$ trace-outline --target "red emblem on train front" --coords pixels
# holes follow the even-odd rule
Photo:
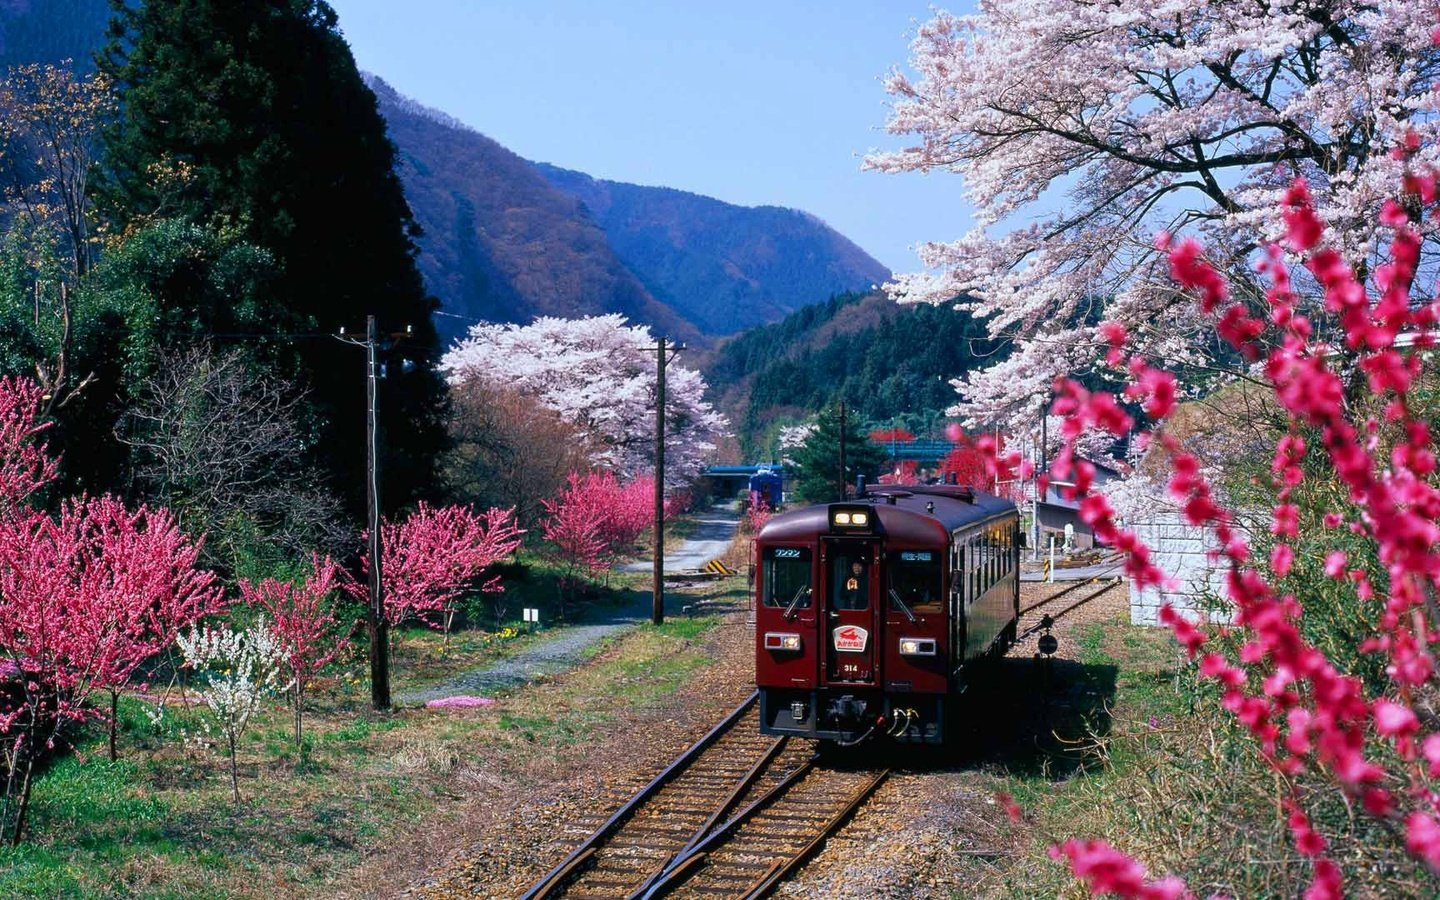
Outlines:
[[[854,625],[848,625],[836,629],[833,633],[834,646],[837,651],[852,652],[864,652],[868,641],[868,631],[862,627]]]

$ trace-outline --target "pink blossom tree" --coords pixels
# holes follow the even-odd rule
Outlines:
[[[1434,440],[1420,406],[1440,305],[1411,293],[1421,258],[1420,212],[1436,213],[1434,176],[1405,174],[1402,201],[1386,201],[1379,216],[1389,253],[1367,283],[1345,259],[1303,180],[1290,185],[1283,200],[1284,246],[1271,246],[1260,268],[1269,281],[1264,318],[1232,294],[1226,277],[1207,260],[1197,241],[1162,239],[1173,278],[1216,323],[1217,332],[1262,373],[1290,427],[1275,445],[1271,469],[1277,498],[1268,521],[1273,543],[1267,559],[1252,558],[1251,540],[1196,458],[1162,432],[1159,442],[1172,461],[1168,488],[1189,523],[1209,529],[1215,540],[1241,644],[1234,657],[1215,646],[1212,634],[1167,604],[1160,618],[1220,692],[1222,704],[1250,734],[1276,776],[1281,812],[1297,852],[1312,862],[1308,898],[1340,897],[1345,877],[1308,811],[1300,777],[1315,775],[1344,795],[1352,810],[1390,824],[1410,854],[1440,875],[1440,736],[1432,710],[1437,675],[1432,647],[1440,631],[1433,599],[1440,582],[1440,496]],[[1325,555],[1325,573],[1353,592],[1354,603],[1380,610],[1376,633],[1354,636],[1363,651],[1383,658],[1386,683],[1375,693],[1305,637],[1306,600],[1279,587],[1294,564],[1300,524],[1295,494],[1317,471],[1344,486],[1350,503],[1324,513],[1324,526],[1369,543],[1386,576],[1379,582],[1338,550]],[[1122,527],[1105,496],[1092,492],[1094,467],[1074,455],[1074,443],[1090,428],[1126,435],[1135,425],[1117,397],[1062,378],[1054,411],[1065,416],[1065,446],[1049,474],[1072,481],[1082,517],[1102,540],[1126,552],[1126,569],[1139,586],[1158,585],[1167,579],[1136,535]],[[1100,841],[1070,841],[1053,851],[1096,891],[1127,897],[1180,897],[1185,892],[1179,879],[1148,882],[1142,866]],[[1161,424],[1175,407],[1177,378],[1133,351],[1129,331],[1109,321],[1098,329],[1110,347],[1105,360],[1130,376],[1124,396]],[[1323,289],[1323,307],[1313,314],[1301,307],[1285,256],[1288,249]],[[1351,362],[1384,413],[1348,402],[1342,367]],[[1402,167],[1424,154],[1395,154]],[[1328,329],[1339,336],[1335,344],[1320,338]]]
[[[300,583],[267,578],[257,583],[242,579],[239,586],[244,603],[266,610],[271,620],[270,631],[279,643],[291,680],[290,687],[294,719],[294,735],[297,749],[303,746],[302,710],[305,689],[313,678],[348,646],[349,637],[338,628],[332,597],[344,584],[343,572],[330,557],[321,558],[312,552],[311,571]]]
[[[452,386],[475,380],[528,393],[580,431],[583,437],[597,449],[591,461],[596,467],[613,469],[629,479],[653,469],[656,368],[655,338],[645,326],[628,326],[624,316],[616,314],[577,319],[539,318],[529,325],[477,325],[443,356],[441,366]],[[667,448],[666,483],[684,484],[697,475],[716,438],[727,429],[727,421],[704,400],[705,383],[700,373],[671,361],[666,374]]]
[[[654,477],[641,476],[622,485],[608,472],[599,476],[603,481],[603,486],[596,486],[602,495],[602,507],[607,511],[601,531],[612,559],[631,550],[638,538],[654,523]]]
[[[753,535],[758,533],[770,519],[773,513],[768,502],[759,491],[751,490],[749,494],[746,512],[746,523],[748,531]]]
[[[114,499],[69,500],[55,517],[31,511],[0,522],[0,651],[13,674],[10,689],[0,701],[0,734],[8,738],[4,753],[6,788],[0,817],[14,842],[23,830],[34,764],[40,754],[54,748],[64,725],[105,718],[89,701],[96,690],[111,691],[110,721],[113,729],[115,700],[139,665],[167,646],[182,628],[223,607],[223,596],[211,573],[194,568],[199,547],[182,534],[167,511],[129,511]]]
[[[0,517],[16,514],[19,506],[41,487],[53,480],[56,474],[56,460],[46,453],[38,438],[48,426],[39,419],[44,390],[34,381],[10,377],[0,378]]]
[[[1162,358],[1213,367],[1225,363],[1209,354],[1206,322],[1164,278],[1164,260],[1146,237],[1159,229],[1200,235],[1230,278],[1245,273],[1244,254],[1284,231],[1275,207],[1290,179],[1303,175],[1318,192],[1332,249],[1358,268],[1382,235],[1375,216],[1399,176],[1400,164],[1384,152],[1412,131],[1421,137],[1420,162],[1439,160],[1436,81],[1440,52],[1430,39],[1435,7],[1429,0],[1397,0],[1376,4],[1232,4],[1123,0],[1102,4],[1068,0],[988,0],[969,17],[940,12],[917,29],[907,70],[891,73],[886,86],[894,101],[887,129],[908,145],[869,154],[867,166],[884,172],[950,172],[960,175],[975,213],[967,235],[920,245],[920,271],[899,276],[888,289],[902,302],[959,303],[987,320],[992,333],[1018,339],[1009,358],[964,377],[962,411],[976,423],[1021,425],[1049,395],[1052,379],[1089,366],[1101,338],[1088,323],[1105,318],[1124,325],[1135,348]],[[1434,230],[1428,221],[1417,230],[1427,242]]]
[[[520,545],[524,531],[515,525],[513,509],[492,508],[482,514],[463,506],[432,507],[423,502],[402,522],[382,522],[382,576],[386,618],[392,627],[409,618],[416,618],[447,633],[453,620],[456,602],[468,589],[489,593],[503,590],[498,577],[483,578],[488,568],[512,555]],[[365,597],[370,563],[368,554],[361,557],[361,579],[348,587],[356,596]]]
[[[609,512],[605,505],[608,495],[603,482],[594,476],[581,476],[572,472],[565,487],[554,499],[543,501],[549,517],[543,521],[543,537],[555,547],[556,557],[561,566],[560,588],[560,609],[563,617],[566,597],[574,595],[583,577],[608,569],[610,562],[610,547],[606,539],[606,522]]]

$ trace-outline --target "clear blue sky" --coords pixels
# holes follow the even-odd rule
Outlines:
[[[799,208],[817,215],[897,272],[918,267],[910,248],[920,240],[956,238],[969,229],[969,213],[957,175],[888,175],[860,171],[860,155],[868,149],[900,145],[883,131],[887,99],[879,80],[893,66],[904,65],[915,24],[929,18],[930,0],[780,0],[716,3],[571,0],[331,0],[361,68],[380,76],[405,95],[448,113],[525,157],[615,180],[674,187],[745,205],[771,204]],[[947,7],[962,13],[968,2]]]

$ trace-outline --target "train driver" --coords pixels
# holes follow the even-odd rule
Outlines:
[[[842,578],[836,580],[834,609],[857,610],[868,608],[868,574],[862,560],[853,560],[850,565],[848,573],[844,573]]]

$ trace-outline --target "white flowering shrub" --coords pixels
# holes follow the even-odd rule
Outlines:
[[[235,802],[240,802],[236,753],[238,739],[264,701],[285,692],[291,684],[284,680],[285,656],[281,643],[262,618],[251,627],[238,631],[227,627],[195,629],[176,638],[186,664],[204,681],[197,693],[227,739],[231,765],[232,791]]]

